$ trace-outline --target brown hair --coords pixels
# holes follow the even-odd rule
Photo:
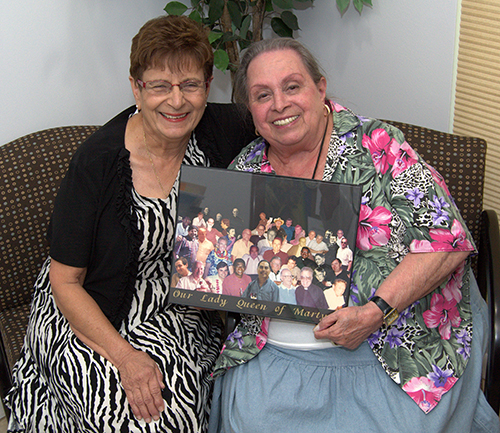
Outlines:
[[[141,79],[143,74],[147,69],[162,66],[167,60],[169,69],[178,72],[187,67],[196,66],[203,69],[205,80],[209,80],[213,74],[213,51],[208,39],[208,31],[200,24],[185,16],[169,16],[165,15],[152,19],[144,24],[132,41],[130,60],[130,75],[134,80]]]
[[[247,106],[249,101],[248,92],[248,80],[247,73],[250,62],[256,57],[262,53],[289,49],[294,51],[298,54],[309,73],[314,83],[318,84],[321,79],[324,75],[318,63],[310,51],[299,42],[291,38],[276,38],[274,39],[266,39],[253,43],[248,47],[243,55],[238,69],[235,76],[233,97],[235,102]]]

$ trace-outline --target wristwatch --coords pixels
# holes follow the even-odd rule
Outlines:
[[[399,313],[397,309],[392,307],[386,302],[378,296],[374,296],[370,299],[380,308],[384,315],[383,320],[386,325],[389,326],[399,317]]]

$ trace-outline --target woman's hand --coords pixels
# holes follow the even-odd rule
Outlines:
[[[135,416],[139,419],[144,418],[148,423],[152,419],[157,419],[164,406],[161,391],[164,387],[162,375],[154,361],[145,353],[135,349],[124,339],[112,325],[94,300],[83,287],[83,283],[86,273],[86,268],[75,268],[63,264],[51,259],[50,278],[52,290],[57,306],[68,321],[74,333],[82,342],[108,360],[119,370],[121,381],[129,403]]]
[[[164,411],[164,405],[161,392],[165,387],[162,374],[157,365],[146,353],[138,350],[132,349],[132,351],[124,357],[123,361],[118,362],[116,366],[120,373],[121,382],[132,410],[137,419],[143,419],[148,422],[159,419],[160,412]]]
[[[372,301],[362,307],[348,307],[340,309],[322,319],[320,323],[314,329],[316,339],[329,339],[334,343],[345,347],[349,349],[355,349],[370,335],[382,326],[383,320],[383,316],[382,312]]]
[[[470,252],[435,252],[431,253],[409,253],[378,288],[375,293],[400,312],[413,303],[431,292],[449,277],[468,256]],[[382,326],[383,318],[383,313],[373,302],[369,302],[362,307],[349,307],[336,311],[323,319],[315,329],[315,338],[328,338],[333,342],[350,349],[355,349],[370,335]]]

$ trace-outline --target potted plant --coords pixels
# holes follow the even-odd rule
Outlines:
[[[193,20],[202,23],[210,28],[209,40],[214,49],[214,65],[222,71],[231,70],[231,78],[239,65],[239,53],[252,42],[262,40],[264,23],[269,21],[272,31],[279,36],[292,37],[294,31],[299,30],[298,19],[294,12],[294,3],[300,3],[302,8],[312,7],[313,0],[191,0],[191,8],[177,1],[172,1],[167,4],[164,9],[168,15],[182,15],[187,13]],[[354,7],[360,14],[365,5],[372,6],[372,0],[353,0]],[[344,14],[350,4],[351,0],[336,0],[339,13]]]

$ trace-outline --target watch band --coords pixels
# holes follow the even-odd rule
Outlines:
[[[386,325],[389,326],[399,317],[399,313],[396,308],[391,307],[388,303],[378,296],[374,296],[370,299],[380,308],[384,315],[383,320]]]

